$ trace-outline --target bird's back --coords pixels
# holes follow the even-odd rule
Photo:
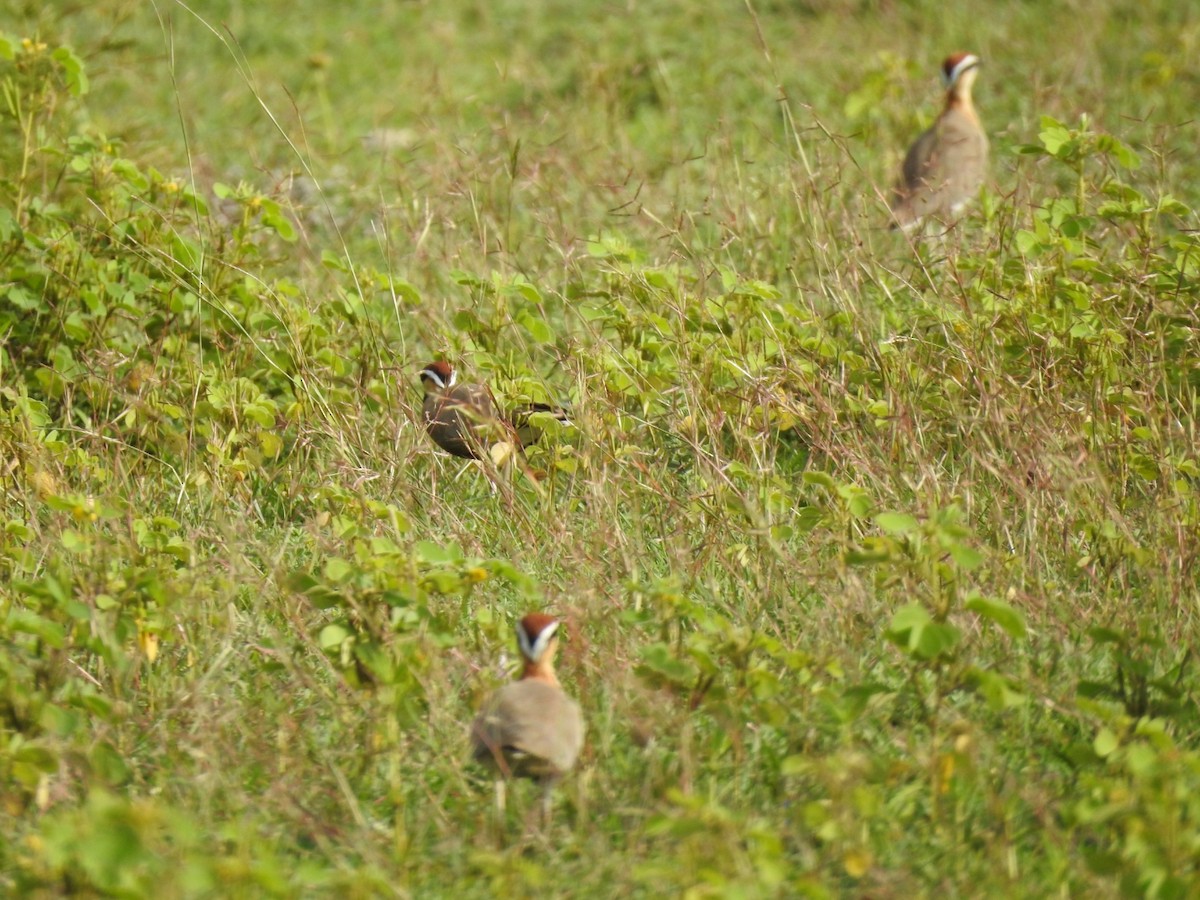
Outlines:
[[[539,779],[556,779],[572,768],[582,748],[584,735],[584,723],[579,705],[556,686],[532,678],[507,684],[488,698],[472,726],[472,748],[475,759],[498,765],[501,758],[511,774]]]
[[[979,190],[984,178],[988,147],[987,138],[972,110],[951,106],[943,112],[932,126],[919,136],[908,152],[903,164],[901,181],[894,193],[893,214],[898,224],[905,228],[926,216],[946,212],[955,212]]]
[[[496,439],[503,439],[503,435],[492,433],[504,430],[490,390],[485,385],[466,384],[456,386],[439,393],[430,393],[425,396],[423,410],[427,428],[435,443],[455,456],[473,459],[482,458],[482,451]]]
[[[571,424],[568,411],[562,407],[540,402],[534,402],[508,411],[508,419],[516,433],[518,441],[521,447],[528,447],[539,442],[543,431],[531,421],[531,417],[538,414],[549,414],[562,423]]]

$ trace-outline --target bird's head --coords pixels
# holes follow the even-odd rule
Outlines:
[[[446,390],[454,385],[456,380],[456,374],[450,364],[444,360],[438,360],[427,365],[420,373],[420,378],[426,392]]]
[[[519,649],[525,661],[523,678],[534,678],[554,684],[558,684],[554,669],[554,657],[556,652],[559,621],[552,616],[542,613],[530,613],[521,619],[516,627]]]
[[[961,52],[953,54],[945,59],[942,66],[942,78],[947,89],[953,90],[963,83],[969,83],[970,79],[963,79],[965,73],[974,71],[982,64],[980,58],[970,53]]]

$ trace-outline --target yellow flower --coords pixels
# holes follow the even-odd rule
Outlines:
[[[139,627],[138,638],[139,646],[149,662],[153,664],[158,656],[159,650],[159,638],[157,634],[143,630]]]

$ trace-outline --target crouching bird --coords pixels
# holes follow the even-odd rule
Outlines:
[[[542,786],[542,822],[549,823],[551,792],[554,786],[575,764],[583,745],[585,726],[579,705],[562,690],[554,670],[559,622],[554,617],[540,613],[531,613],[522,618],[515,629],[524,667],[521,678],[497,690],[486,699],[471,727],[472,757],[496,770],[496,798],[499,811],[504,809],[505,779],[526,776]]]
[[[958,53],[947,58],[942,65],[942,77],[947,90],[944,108],[930,128],[921,134],[908,151],[903,163],[901,177],[894,191],[892,204],[893,228],[899,227],[907,231],[916,227],[928,216],[955,215],[977,194],[985,176],[988,152],[988,141],[973,104],[971,90],[982,61],[970,53]]]
[[[505,412],[500,410],[490,388],[484,384],[458,384],[456,372],[447,361],[436,361],[425,367],[419,374],[424,389],[423,416],[426,429],[432,439],[439,447],[455,456],[468,459],[489,459],[498,464],[513,450],[520,450],[537,442],[542,432],[533,422],[534,414],[547,413],[565,424],[572,424],[564,408],[541,403],[533,403]]]

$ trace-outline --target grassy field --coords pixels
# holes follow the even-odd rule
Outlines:
[[[1186,897],[1200,894],[1200,579],[1200,252],[1198,139],[1200,11],[1172,0],[1041,3],[872,0],[709,4],[483,0],[370,4],[105,0],[9,6],[0,22],[4,128],[0,130],[0,894],[143,897],[896,897]],[[515,620],[538,608],[565,620],[559,673],[589,725],[583,759],[557,792],[552,825],[527,831],[538,795],[522,784],[497,822],[488,773],[468,763],[466,727],[484,695],[513,675]],[[975,98],[992,143],[991,176],[970,214],[946,234],[915,240],[887,230],[886,196],[908,143],[939,111],[939,60],[960,49],[985,59]],[[554,430],[528,457],[545,478],[486,473],[436,450],[420,427],[420,368],[443,356],[508,400],[569,400],[578,428]]]

